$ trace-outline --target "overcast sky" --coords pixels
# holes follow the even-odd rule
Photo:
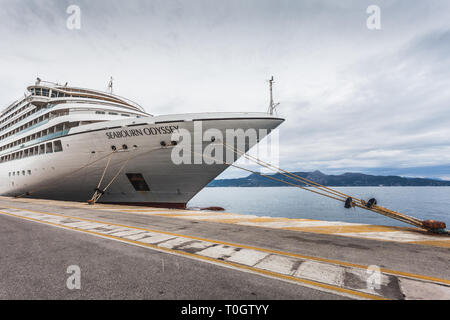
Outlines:
[[[110,76],[115,78],[115,92],[139,103],[152,114],[218,111],[266,111],[268,103],[268,80],[272,74],[275,78],[275,100],[280,102],[279,115],[287,119],[280,129],[281,166],[290,170],[320,170],[328,174],[355,171],[369,173],[450,178],[450,1],[391,1],[247,0],[117,1],[113,0],[65,1],[1,0],[0,27],[2,38],[0,45],[0,102],[4,107],[23,94],[25,88],[38,76],[43,79],[72,85],[105,90]],[[66,27],[67,7],[73,3],[81,8],[81,30],[70,30]],[[381,30],[369,30],[366,25],[368,5],[378,5],[381,10]],[[223,177],[235,176],[236,172],[230,170]]]

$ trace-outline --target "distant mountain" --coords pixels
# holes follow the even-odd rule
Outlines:
[[[409,178],[397,176],[382,176],[368,175],[360,173],[346,173],[339,175],[327,175],[319,171],[312,172],[292,172],[296,175],[326,186],[450,186],[450,181],[421,178]],[[268,187],[289,186],[281,182],[273,180],[256,174],[252,174],[244,178],[228,179],[221,179],[212,181],[207,187]],[[270,176],[281,180],[302,185],[301,183],[287,178],[281,174],[279,173]]]

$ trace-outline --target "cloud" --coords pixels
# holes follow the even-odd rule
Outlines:
[[[450,117],[450,95],[448,90],[450,75],[448,42],[443,43],[450,36],[450,31],[437,29],[416,37],[401,45],[395,50],[390,50],[366,57],[345,70],[345,82],[337,83],[337,90],[327,90],[314,101],[306,101],[291,121],[285,134],[285,142],[293,147],[283,148],[288,154],[283,157],[290,168],[303,167],[333,170],[340,167],[344,170],[379,167],[432,166],[450,163],[450,128],[448,124]],[[289,114],[296,114],[291,110],[298,107],[293,104]],[[300,158],[301,161],[290,160]]]
[[[268,102],[267,78],[275,76],[275,99],[280,102],[279,114],[287,119],[280,129],[281,163],[286,168],[296,170],[362,170],[368,172],[377,168],[403,169],[408,167],[443,168],[449,164],[450,72],[450,4],[446,0],[429,2],[393,1],[378,1],[381,11],[381,31],[371,31],[366,28],[366,9],[373,1],[301,1],[239,0],[145,1],[99,0],[95,1],[3,0],[0,15],[0,30],[2,34],[0,67],[2,71],[0,99],[5,106],[21,94],[37,75],[47,80],[65,82],[78,86],[105,89],[110,75],[114,76],[116,92],[140,103],[151,114],[217,111],[266,111]],[[82,29],[74,31],[66,29],[67,7],[71,4],[79,5],[82,11]]]

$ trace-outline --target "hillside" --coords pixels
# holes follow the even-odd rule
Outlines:
[[[293,172],[294,174],[326,186],[450,186],[450,181],[421,178],[409,178],[397,176],[382,176],[368,175],[360,173],[346,173],[339,175],[327,175],[319,171],[312,172]],[[244,178],[228,179],[221,179],[212,181],[207,187],[267,187],[288,186],[281,182],[272,180],[256,174],[252,174]],[[278,179],[294,182],[293,180],[289,180],[279,173],[272,176]]]

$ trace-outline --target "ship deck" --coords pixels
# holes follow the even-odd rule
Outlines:
[[[58,201],[0,197],[0,239],[2,247],[0,298],[7,299],[203,299],[450,299],[450,237],[430,234],[416,228],[396,227],[302,219],[263,217],[226,212],[168,209]],[[81,290],[71,290],[66,287],[67,266],[78,265],[81,271]]]

